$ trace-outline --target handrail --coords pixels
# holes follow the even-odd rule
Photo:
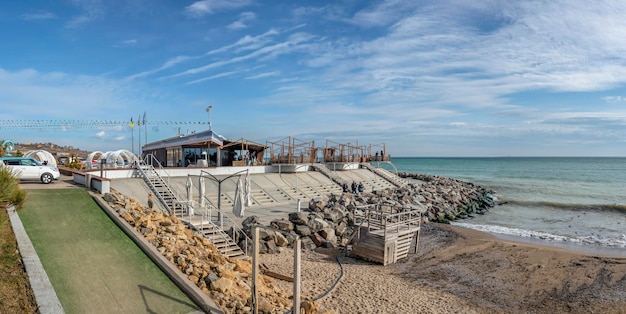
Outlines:
[[[173,190],[170,184],[170,178],[171,176],[165,167],[162,166],[162,165],[156,157],[152,154],[147,154],[146,157],[150,157],[151,162],[148,164],[152,165],[152,161],[156,162],[156,164],[160,167],[157,169],[161,172],[163,172],[167,179],[167,182],[163,181],[167,184],[168,188],[174,192],[175,192],[174,195],[176,198],[180,198],[179,197],[182,193],[179,189],[173,188]],[[161,175],[158,176],[162,179]]]
[[[213,205],[208,205],[210,206],[205,207],[201,217],[201,225],[203,229],[206,216],[208,224],[215,228],[223,239],[227,240],[232,240],[235,244],[241,248],[235,239],[229,236],[223,229],[223,219],[226,218],[231,224],[229,225],[235,229],[233,230],[239,234],[244,236],[245,243],[245,247],[242,251],[249,257],[248,250],[249,243],[252,243],[252,239],[239,227],[237,223],[233,220],[226,214],[222,212],[222,221],[221,219],[222,226],[216,225],[212,220],[212,211]]]
[[[144,166],[149,166],[150,171],[154,173],[153,177],[158,178],[166,189],[163,193],[169,193],[173,197],[171,201],[172,209],[167,203],[151,181],[150,179],[146,180],[148,184],[150,188],[156,195],[159,200],[170,212],[178,218],[175,208],[181,209],[180,214],[180,220],[193,227],[191,208],[206,209],[203,213],[201,211],[201,225],[205,224],[205,213],[208,218],[207,222],[211,224],[216,233],[228,243],[233,243],[241,250],[241,248],[236,241],[229,236],[223,229],[223,218],[225,215],[235,230],[246,237],[245,239],[246,249],[241,251],[248,255],[248,243],[252,243],[250,239],[233,220],[224,213],[220,212],[222,216],[220,226],[215,225],[212,221],[210,200],[204,196],[206,206],[200,206],[199,202],[192,199],[181,201],[178,196],[181,194],[178,189],[172,187],[166,183],[152,165],[153,162],[160,166],[158,161],[153,155],[146,155],[150,163],[143,163]],[[149,178],[147,172],[139,165],[137,167],[145,179]],[[214,238],[209,240],[213,242]],[[169,182],[169,173],[168,180]]]
[[[146,180],[146,182],[149,186],[152,191],[155,192],[154,194],[161,203],[161,204],[165,206],[168,211],[173,211],[168,205],[164,198],[162,197],[161,193],[157,193],[156,189],[154,185],[150,180]],[[143,177],[147,179],[148,177],[147,173],[146,172],[141,166],[142,165],[139,165],[136,167],[143,176]]]
[[[399,177],[397,174],[397,170],[393,164],[391,162],[387,162],[395,169],[396,169],[396,174],[391,173],[385,169],[384,168],[376,167],[372,166],[372,165],[367,163],[363,163],[363,166],[372,172],[378,175],[384,179],[390,182],[398,187],[402,187],[407,185],[408,181],[404,179]]]

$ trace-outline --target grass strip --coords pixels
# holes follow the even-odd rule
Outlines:
[[[64,308],[67,313],[139,313],[143,312],[164,313],[187,313],[198,309],[161,271],[108,217],[84,189],[51,189],[49,190],[28,190],[28,201],[19,215]]]

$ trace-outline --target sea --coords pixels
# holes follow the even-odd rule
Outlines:
[[[626,158],[592,157],[511,157],[489,158],[401,158],[392,158],[392,165],[380,163],[380,166],[392,171],[402,171],[443,176],[474,183],[494,192],[498,205],[492,208],[484,215],[478,215],[474,218],[456,221],[451,224],[491,233],[501,238],[554,246],[572,250],[622,256],[626,256]]]

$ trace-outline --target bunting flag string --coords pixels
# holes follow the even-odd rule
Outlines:
[[[134,127],[135,123],[131,117],[131,121],[113,120],[71,120],[67,119],[45,120],[38,119],[28,120],[17,119],[15,120],[0,120],[0,130],[11,130],[26,129],[48,131],[55,131],[53,130],[63,131],[71,129],[98,129],[103,128]],[[144,114],[143,119],[138,119],[136,123],[137,126],[143,125],[144,126],[150,125],[154,126],[159,125],[208,125],[208,122],[192,121],[147,121]]]

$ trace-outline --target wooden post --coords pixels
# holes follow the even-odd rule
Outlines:
[[[258,290],[256,286],[258,277],[257,279],[259,268],[258,264],[259,252],[259,227],[254,227],[253,239],[254,245],[253,245],[252,268],[252,289],[251,293],[253,314],[258,314]]]
[[[299,236],[295,241],[294,256],[294,276],[293,299],[293,309],[292,314],[301,314],[300,307],[300,303],[301,281],[301,240]]]

